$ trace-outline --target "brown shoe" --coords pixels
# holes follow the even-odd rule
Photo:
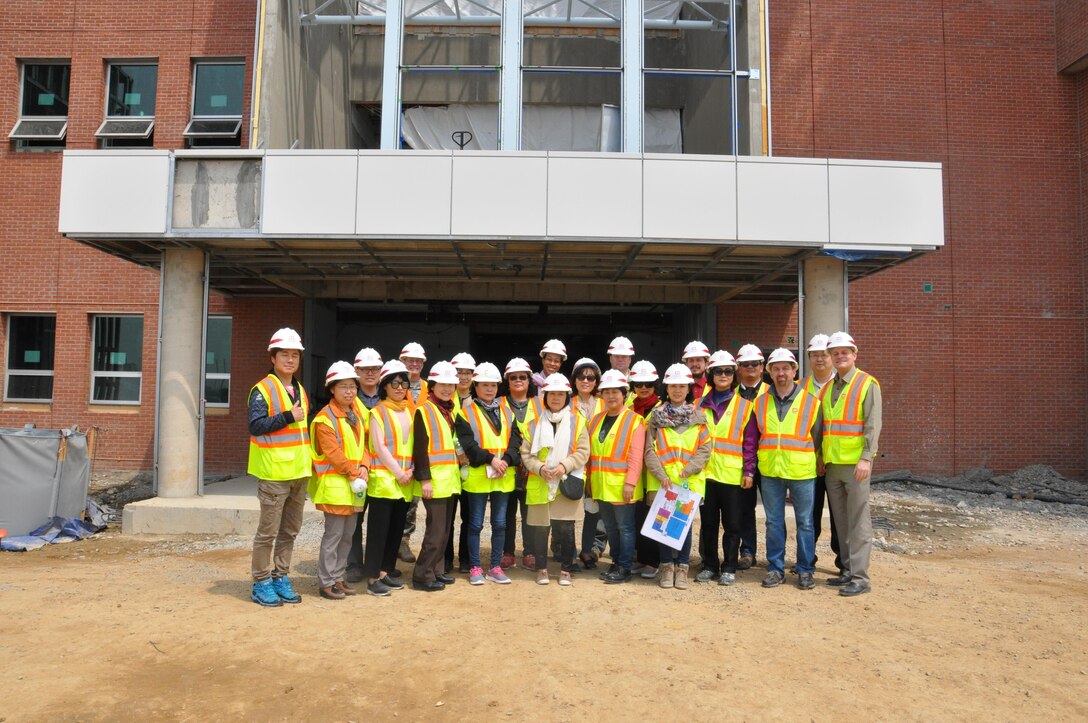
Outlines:
[[[398,558],[405,563],[412,563],[416,562],[416,557],[412,552],[408,542],[402,538],[402,539],[398,553]]]
[[[663,563],[658,566],[659,576],[659,587],[665,589],[672,589],[674,586],[675,573],[676,569],[674,565],[670,563]]]
[[[321,597],[332,600],[341,600],[345,598],[345,593],[341,592],[335,583],[334,585],[327,587],[320,587],[320,593]]]
[[[348,585],[345,581],[342,580],[335,583],[333,587],[337,589],[341,592],[346,596],[353,596],[358,594],[356,590],[352,587]]]
[[[688,589],[688,575],[689,565],[685,564],[679,564],[675,566],[674,585],[675,589],[684,590]]]
[[[737,566],[737,570],[746,570],[751,568],[754,564],[754,558],[749,555],[744,555],[739,558]]]

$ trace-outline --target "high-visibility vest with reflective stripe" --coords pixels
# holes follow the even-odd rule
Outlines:
[[[556,498],[550,494],[547,481],[538,475],[531,472],[528,475],[526,490],[526,504],[531,505],[547,504]],[[579,413],[572,413],[573,424],[572,433],[568,449],[562,451],[562,458],[568,457],[575,452],[579,438],[587,424],[584,418]],[[537,427],[540,422],[540,418],[536,418],[522,426],[525,435],[525,439],[532,440]],[[539,457],[542,462],[547,458],[549,450],[540,450]]]
[[[589,425],[591,454],[587,469],[593,498],[601,501],[624,503],[623,490],[628,467],[627,458],[632,443],[636,435],[645,435],[645,423],[641,416],[625,407],[613,423],[604,440],[599,440],[599,432],[606,416],[605,412],[598,413]],[[645,489],[641,477],[636,485],[632,502],[643,498]]]
[[[762,476],[790,480],[807,480],[816,478],[816,453],[812,432],[817,416],[819,399],[800,389],[784,419],[779,420],[775,403],[770,394],[760,396],[755,403],[755,414],[760,433],[760,437],[757,455],[759,470]]]
[[[477,443],[483,449],[498,457],[502,457],[508,448],[515,420],[511,407],[499,405],[500,430],[496,432],[486,414],[473,400],[465,404],[462,409],[462,415],[471,429]],[[503,477],[491,479],[487,475],[488,464],[469,468],[467,477],[462,484],[463,491],[475,493],[513,492],[515,483],[516,465],[510,465]]]
[[[824,464],[855,464],[860,460],[864,445],[864,423],[863,402],[871,386],[879,383],[874,377],[857,369],[855,375],[839,395],[837,402],[833,405],[831,401],[833,381],[826,384],[822,391],[821,398],[824,420],[822,449]]]
[[[353,402],[353,407],[362,424],[365,433],[369,433],[369,423],[371,414],[371,410],[367,408],[358,395],[356,396]]]
[[[603,411],[603,400],[598,396],[594,396],[593,411],[588,415],[585,414],[576,395],[571,400],[573,406],[577,409],[579,414],[587,421],[587,423]]]
[[[814,379],[814,375],[809,374],[802,380],[801,385],[804,390],[805,391],[819,399],[823,388],[829,385],[833,382],[834,376],[830,379],[821,387],[817,387]]]
[[[295,387],[298,391],[300,405],[304,413],[303,419],[269,434],[250,437],[249,454],[247,472],[260,480],[273,481],[286,481],[310,477],[312,470],[312,453],[307,422],[309,411],[309,400],[303,386],[296,382]],[[265,400],[271,418],[292,410],[293,403],[279,379],[273,374],[269,374],[249,391],[257,390]]]
[[[358,418],[355,430],[358,434],[358,441],[350,423],[346,417],[337,417],[328,405],[315,418],[310,427],[310,435],[313,445],[313,473],[308,485],[308,492],[314,504],[322,504],[363,507],[365,496],[357,497],[350,487],[351,479],[338,473],[325,454],[320,453],[317,444],[317,425],[322,424],[333,429],[340,447],[347,459],[357,465],[362,464],[365,435],[361,418]]]
[[[720,483],[741,486],[743,473],[743,441],[744,431],[753,409],[753,403],[734,393],[720,419],[715,422],[713,410],[705,409],[707,424],[713,445],[710,459],[706,468],[706,477]]]
[[[516,422],[520,425],[525,424],[541,416],[545,406],[543,396],[538,396],[528,399],[528,403],[524,410],[524,419]],[[516,421],[517,415],[516,411],[509,401],[507,397],[503,397],[500,401],[500,407],[509,411]]]
[[[681,476],[681,472],[702,445],[711,444],[710,432],[704,424],[694,424],[681,434],[672,428],[660,428],[655,436],[655,451],[671,483],[683,486],[684,480]],[[706,472],[705,468],[686,479],[688,489],[705,498],[705,486]]]
[[[447,498],[459,493],[461,488],[460,469],[457,463],[453,432],[449,424],[445,421],[439,408],[430,399],[417,409],[422,417],[428,438],[428,457],[430,468],[430,478],[434,499]],[[422,496],[422,484],[418,480],[413,483],[413,495]]]
[[[380,425],[384,435],[384,445],[402,469],[411,465],[412,457],[412,449],[411,414],[406,411],[402,413],[409,415],[409,427],[407,435],[403,433],[400,417],[401,413],[380,404],[372,410],[370,423],[372,431],[374,425]],[[371,457],[371,466],[369,477],[367,494],[371,497],[386,499],[403,499],[409,502],[412,498],[412,485],[399,485],[393,472],[385,467],[378,455],[374,436],[371,432],[368,439]]]
[[[654,493],[659,489],[660,484],[656,477],[653,476],[644,464],[640,479],[646,496],[649,497],[650,493]],[[663,400],[659,399],[650,409],[646,411],[646,414],[642,416],[644,420],[648,418],[652,411],[663,404]],[[631,406],[633,412],[633,402]]]

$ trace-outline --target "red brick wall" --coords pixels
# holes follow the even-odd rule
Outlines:
[[[719,304],[717,321],[718,325],[717,348],[728,350],[735,355],[740,346],[749,343],[755,344],[766,352],[778,347],[785,347],[795,351],[798,347],[797,340],[797,304],[735,303]]]
[[[1056,39],[1056,70],[1063,71],[1088,56],[1088,4],[1082,0],[1054,0]],[[1084,70],[1078,65],[1077,70]]]

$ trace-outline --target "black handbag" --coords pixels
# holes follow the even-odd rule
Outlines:
[[[560,493],[565,497],[571,500],[580,500],[584,497],[585,487],[585,480],[579,477],[572,475],[568,475],[565,479],[560,482],[559,489]]]

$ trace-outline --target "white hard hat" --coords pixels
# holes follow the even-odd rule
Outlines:
[[[379,384],[383,384],[387,377],[398,374],[410,375],[405,365],[398,359],[387,361],[382,367],[379,379]]]
[[[345,361],[337,361],[330,366],[325,377],[325,386],[327,387],[334,382],[346,379],[359,380],[352,364]]]
[[[628,379],[631,382],[656,382],[659,378],[659,374],[653,364],[646,360],[641,360],[633,364],[629,372]]]
[[[827,345],[828,350],[839,347],[850,347],[857,353],[857,347],[856,343],[849,333],[839,331],[834,333],[829,337]]]
[[[476,363],[473,357],[468,352],[461,352],[454,356],[451,361],[452,365],[458,370],[474,370],[476,367]]]
[[[610,369],[603,374],[598,388],[601,390],[613,388],[626,388],[628,385],[628,381],[624,374],[618,370]]]
[[[379,353],[374,348],[362,348],[356,355],[354,362],[354,367],[382,367],[383,361]]]
[[[727,366],[736,366],[736,361],[731,353],[725,350],[718,350],[713,353],[708,364],[708,368]]]
[[[694,379],[692,373],[688,367],[681,363],[676,363],[669,366],[666,371],[664,379],[664,384],[671,385],[694,384]]]
[[[503,376],[504,376],[517,372],[524,372],[532,375],[532,370],[527,361],[519,357],[515,357],[507,363]]]
[[[482,362],[474,369],[473,382],[486,382],[501,383],[502,378],[497,367],[493,364],[489,362]]]
[[[764,356],[759,347],[753,344],[746,344],[739,349],[736,358],[736,362],[764,361]]]
[[[428,374],[427,381],[442,384],[452,384],[457,385],[459,381],[456,368],[450,362],[444,361],[437,361],[431,368]]]
[[[564,343],[557,339],[551,339],[546,342],[540,351],[540,357],[542,358],[548,353],[560,355],[564,361],[567,359],[567,352]]]
[[[767,366],[769,367],[775,363],[780,362],[790,362],[794,367],[798,367],[798,363],[794,354],[789,350],[785,348],[776,348],[771,353],[767,360]]]
[[[399,356],[401,359],[406,358],[414,358],[426,361],[426,355],[423,347],[418,343],[414,342],[410,342],[405,345]]]
[[[707,346],[700,341],[692,341],[686,345],[682,357],[683,361],[690,358],[705,357],[709,358],[711,354]]]
[[[626,337],[618,336],[609,344],[608,351],[609,355],[620,355],[633,356],[635,353],[632,343]]]
[[[575,370],[586,366],[590,366],[596,369],[597,373],[600,374],[600,367],[592,358],[584,357],[577,360],[574,365]]]
[[[812,337],[807,346],[806,351],[810,352],[815,351],[826,351],[828,347],[827,345],[829,340],[828,336],[824,334],[817,334]]]
[[[303,351],[304,347],[300,336],[297,332],[290,328],[283,328],[276,331],[272,336],[269,342],[268,351],[275,349],[291,349]]]
[[[570,383],[566,376],[560,373],[553,373],[546,378],[542,390],[545,392],[564,392],[569,393],[572,391]]]

